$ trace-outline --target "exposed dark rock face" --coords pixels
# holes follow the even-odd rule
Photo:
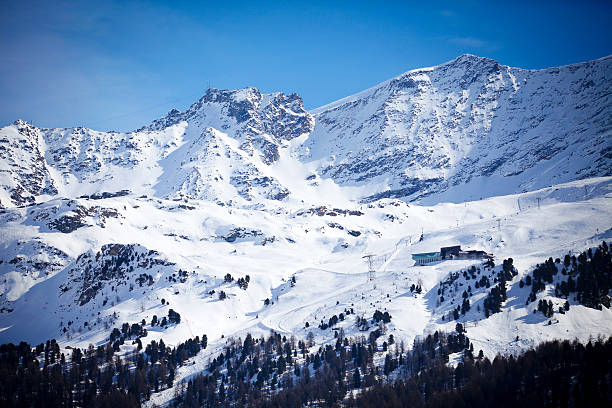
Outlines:
[[[53,216],[57,213],[59,207],[52,207],[40,210],[35,212],[34,219],[39,221],[50,220],[47,225],[50,229],[59,231],[63,233],[71,233],[82,227],[88,226],[87,218],[96,217],[96,223],[104,228],[106,219],[119,217],[118,211],[112,208],[104,208],[97,206],[86,207],[77,203],[77,201],[68,201],[65,206],[71,209],[67,214],[57,217]]]
[[[296,94],[287,95],[280,93],[265,95],[255,88],[251,87],[234,91],[227,90],[209,89],[205,95],[182,114],[175,109],[169,112],[165,117],[155,121],[149,126],[140,130],[159,130],[164,129],[184,121],[200,121],[205,124],[209,121],[209,126],[213,126],[221,122],[220,130],[224,130],[237,125],[237,134],[231,135],[242,141],[241,148],[251,154],[255,149],[259,150],[265,163],[270,164],[279,159],[278,151],[281,141],[289,141],[302,134],[309,133],[314,128],[314,118],[303,108],[303,102],[300,96]],[[223,118],[212,117],[206,112],[219,110],[227,115]],[[210,111],[211,106],[216,108]]]
[[[36,196],[43,194],[57,195],[57,189],[47,167],[40,140],[42,136],[40,130],[34,126],[18,119],[10,129],[10,131],[0,133],[0,161],[5,162],[0,171],[0,188],[4,189],[9,193],[12,203],[0,203],[0,208],[10,205],[22,205],[34,202]]]
[[[75,266],[71,269],[67,283],[61,286],[62,293],[67,292],[72,288],[78,288],[74,299],[81,307],[89,302],[105,287],[109,285],[116,287],[127,284],[130,280],[142,286],[145,284],[150,285],[154,278],[148,274],[143,274],[142,270],[148,270],[156,266],[169,266],[174,265],[161,257],[157,251],[149,250],[137,244],[124,245],[120,244],[106,244],[95,255],[91,252],[84,253],[77,258]]]
[[[231,243],[236,241],[237,239],[246,238],[250,238],[263,237],[262,231],[258,230],[251,230],[241,227],[237,227],[230,230],[226,235],[219,237],[224,240]]]

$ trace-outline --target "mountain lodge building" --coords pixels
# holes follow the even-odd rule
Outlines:
[[[424,265],[442,260],[459,259],[492,259],[493,255],[481,250],[472,250],[462,251],[460,245],[455,245],[457,246],[442,247],[439,252],[420,253],[412,254],[412,258],[415,262],[416,265]]]

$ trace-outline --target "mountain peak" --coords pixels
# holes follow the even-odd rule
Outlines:
[[[455,58],[453,61],[468,61],[487,60],[491,60],[490,58],[478,56],[474,54],[469,53],[465,53]]]
[[[249,86],[244,88],[233,90],[225,89],[209,88],[205,94],[200,100],[204,102],[215,102],[246,101],[253,102],[260,101],[262,96],[261,92],[257,88]]]
[[[440,65],[437,67],[452,66],[463,66],[467,65],[471,66],[480,65],[493,65],[497,66],[499,65],[498,61],[487,57],[483,57],[472,54],[467,53],[461,55],[454,59]]]
[[[21,119],[17,119],[17,120],[13,122],[13,126],[14,125],[18,127],[32,126],[34,125],[32,125],[26,121]]]
[[[251,123],[251,129],[258,129],[263,133],[267,132],[276,137],[275,128],[280,127],[272,123],[262,123],[276,120],[281,120],[283,130],[282,139],[295,137],[287,135],[285,131],[288,123],[298,124],[300,134],[312,128],[312,120],[304,117],[311,115],[304,108],[302,98],[297,93],[286,94],[279,92],[268,94],[263,94],[255,87],[250,86],[233,90],[225,89],[209,88],[204,95],[183,112],[173,109],[165,116],[153,122],[149,125],[138,130],[162,130],[181,122],[196,118],[200,121],[204,121],[210,125],[227,128],[232,125],[225,121],[230,118],[234,119],[236,124]],[[219,108],[225,113],[225,119],[219,118]],[[281,119],[285,115],[294,117],[295,121],[286,119]]]
[[[377,193],[367,198],[373,200],[384,197],[418,200],[448,191],[445,200],[471,198],[473,185],[491,176],[503,177],[504,183],[490,185],[484,194],[507,193],[509,185],[514,184],[512,192],[583,178],[608,175],[610,142],[600,118],[609,116],[610,106],[606,98],[609,93],[610,81],[606,81],[608,66],[603,59],[565,69],[530,70],[510,68],[492,59],[466,53],[441,65],[409,71],[366,90],[315,110],[317,124],[307,143],[311,161],[321,163],[319,173],[341,185],[353,185],[366,182],[379,184]],[[558,106],[573,114],[560,116]],[[331,154],[326,146],[335,146]]]

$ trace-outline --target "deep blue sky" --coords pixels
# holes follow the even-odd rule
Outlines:
[[[265,92],[296,92],[302,95],[307,108],[314,108],[364,89],[411,69],[439,64],[467,52],[493,58],[504,64],[526,68],[542,68],[599,58],[612,53],[612,2],[519,1],[377,2],[255,2],[117,1],[3,1],[0,14],[0,126],[21,118],[43,127],[85,126],[102,130],[132,130],[148,123],[174,107],[183,110],[205,92],[208,79],[212,87],[232,89],[252,85]]]

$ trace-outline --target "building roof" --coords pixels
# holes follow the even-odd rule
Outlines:
[[[438,257],[440,256],[440,252],[432,252],[428,253],[424,253],[412,254],[412,256],[413,260],[420,259],[424,259]]]

